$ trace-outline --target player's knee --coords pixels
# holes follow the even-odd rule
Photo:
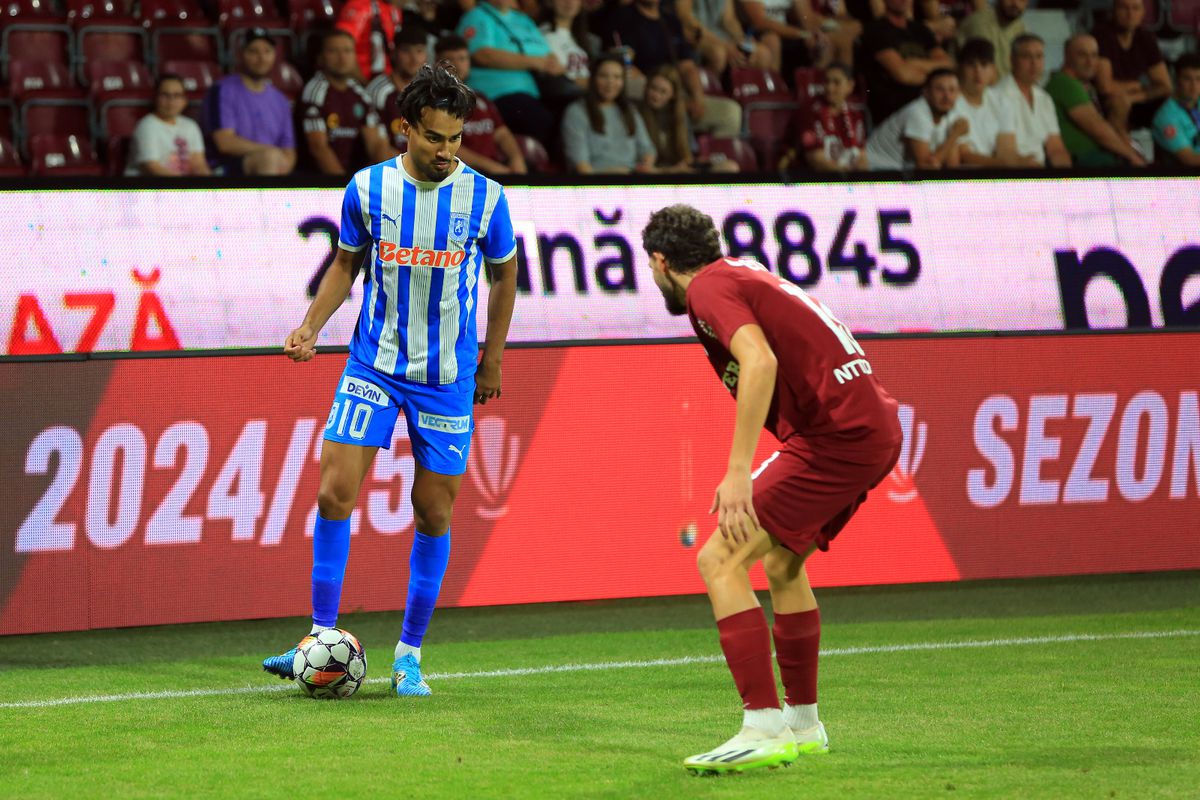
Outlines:
[[[348,518],[355,505],[357,492],[349,487],[335,481],[324,481],[321,486],[318,493],[318,508],[320,515],[326,519],[343,519]]]
[[[452,514],[452,502],[437,500],[418,501],[415,497],[413,501],[414,519],[417,530],[428,535],[438,535],[445,532],[449,528]]]
[[[707,585],[720,579],[732,570],[740,568],[738,564],[732,559],[730,553],[721,545],[706,545],[699,553],[697,557],[697,567],[703,580]]]
[[[762,561],[765,574],[770,584],[776,586],[788,585],[796,577],[799,571],[800,563],[791,553],[783,553],[773,550],[763,557]]]

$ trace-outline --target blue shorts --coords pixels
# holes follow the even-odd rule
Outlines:
[[[424,468],[440,474],[459,475],[465,473],[474,424],[473,415],[474,380],[469,379],[447,386],[430,386],[412,383],[382,373],[350,356],[339,382],[335,399],[325,427],[324,440],[364,446],[376,446],[389,449],[398,415],[403,410],[415,460]]]

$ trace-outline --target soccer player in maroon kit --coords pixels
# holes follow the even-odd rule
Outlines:
[[[848,329],[819,302],[753,260],[722,257],[719,236],[711,218],[691,206],[674,205],[653,213],[643,233],[643,244],[670,314],[687,314],[717,374],[736,399],[736,421],[727,473],[716,489],[712,510],[718,512],[719,526],[699,552],[698,565],[712,603],[723,652],[745,708],[742,731],[719,747],[684,760],[685,768],[696,773],[738,771],[789,764],[803,752],[826,752],[829,740],[817,714],[817,662],[820,632],[819,612],[803,564],[815,549],[825,550],[873,488],[888,475],[898,459],[901,437],[896,402],[873,376],[870,364]],[[767,576],[775,618],[771,630],[751,586],[748,570],[761,559]],[[781,442],[781,448],[753,472],[751,461],[763,426]],[[785,691],[785,705],[780,708],[771,656],[772,637]]]

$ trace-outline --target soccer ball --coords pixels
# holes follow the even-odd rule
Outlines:
[[[293,673],[303,691],[310,696],[319,699],[337,699],[349,697],[355,693],[365,679],[367,665],[365,651],[355,636],[344,630],[332,628],[304,638],[298,646],[293,663]]]

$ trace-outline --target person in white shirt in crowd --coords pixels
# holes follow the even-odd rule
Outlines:
[[[125,174],[129,176],[184,176],[193,175],[206,176],[211,174],[205,157],[203,136],[198,123],[182,114],[188,101],[182,79],[177,75],[165,73],[158,78],[154,88],[154,110],[140,120],[134,131]]]
[[[553,54],[565,68],[564,76],[579,85],[580,95],[586,92],[590,74],[589,62],[599,54],[601,43],[598,36],[590,32],[587,14],[582,10],[583,0],[548,0],[540,29]]]
[[[1068,168],[1073,163],[1062,139],[1053,98],[1040,86],[1045,68],[1044,41],[1035,34],[1022,34],[1013,41],[1010,52],[1011,74],[1001,79],[993,89],[1007,98],[1013,110],[1016,152],[1020,158],[1027,158],[1041,166]]]
[[[958,75],[962,100],[961,105],[971,129],[961,144],[961,162],[963,166],[980,167],[1037,167],[1041,165],[1031,156],[1018,156],[1016,149],[1015,122],[1015,110],[1008,96],[991,87],[996,77],[994,46],[990,41],[980,38],[965,41],[958,53]]]
[[[867,158],[872,170],[902,169],[908,167],[934,170],[961,166],[961,146],[971,129],[963,107],[957,76],[950,68],[935,68],[926,78],[921,96],[887,118],[870,136],[867,143]]]

